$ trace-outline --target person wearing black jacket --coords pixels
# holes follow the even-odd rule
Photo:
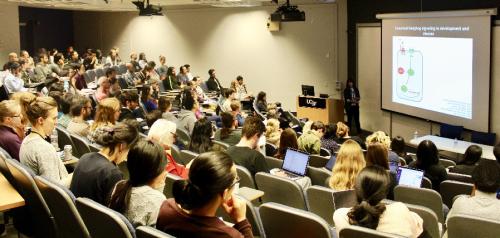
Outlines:
[[[360,96],[358,88],[354,85],[354,83],[352,79],[348,79],[346,87],[343,92],[344,96],[344,105],[348,118],[348,125],[352,130],[352,125],[353,121],[356,127],[356,131],[358,134],[362,132],[360,125],[359,114],[359,106]]]
[[[214,69],[210,69],[208,72],[209,76],[210,76],[206,83],[207,88],[209,91],[213,91],[222,92],[223,87],[222,86],[218,79],[216,77],[215,71]]]

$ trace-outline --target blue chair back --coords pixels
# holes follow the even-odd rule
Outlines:
[[[471,137],[471,141],[474,143],[482,144],[487,145],[494,146],[496,141],[496,133],[489,133],[474,131],[472,131]]]
[[[448,124],[442,124],[440,128],[440,136],[443,137],[453,139],[460,139],[462,138],[461,135],[463,131],[463,126],[452,125]]]

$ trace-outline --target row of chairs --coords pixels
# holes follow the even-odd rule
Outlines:
[[[106,72],[109,68],[111,68],[115,69],[118,75],[124,74],[127,72],[127,68],[125,64],[121,64],[119,65],[115,65],[110,67],[106,67],[89,70],[83,73],[84,78],[87,83],[93,82],[103,76],[105,76]]]
[[[440,136],[443,137],[453,139],[462,139],[462,132],[464,131],[464,127],[462,126],[446,124],[442,124],[440,127]],[[471,134],[471,142],[476,143],[488,145],[492,146],[495,145],[496,139],[496,133],[489,133],[477,131],[472,131]]]
[[[87,138],[77,135],[73,134],[68,131],[62,126],[58,125],[56,129],[58,136],[58,146],[62,149],[66,145],[72,145],[73,151],[73,156],[80,158],[83,154],[91,152],[98,152],[103,147],[100,145],[95,143],[91,143]]]

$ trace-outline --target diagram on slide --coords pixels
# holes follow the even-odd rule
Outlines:
[[[392,46],[396,48],[392,50],[397,51],[395,62],[396,62],[396,67],[392,70],[395,70],[394,75],[397,96],[402,99],[418,102],[422,101],[423,97],[423,55],[421,51],[412,47],[405,46],[404,41],[399,40],[399,44],[395,44]]]

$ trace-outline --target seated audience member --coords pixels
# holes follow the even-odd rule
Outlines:
[[[169,91],[171,90],[180,89],[180,85],[178,81],[177,80],[175,72],[175,67],[169,67],[167,70],[167,74],[165,78],[162,82],[165,90]]]
[[[60,114],[58,118],[57,124],[62,127],[67,128],[68,125],[71,120],[70,110],[71,102],[73,95],[67,94],[63,97],[59,99],[61,100],[57,101],[58,105],[58,110]]]
[[[90,99],[84,96],[78,95],[74,95],[71,100],[70,111],[72,117],[70,122],[68,123],[67,128],[68,132],[79,135],[80,136],[85,137],[89,134],[90,126],[86,119],[90,116],[92,112],[92,108]]]
[[[119,58],[117,54],[116,49],[112,48],[109,53],[108,58],[107,56],[104,64],[107,65],[112,66],[119,65]]]
[[[195,113],[199,108],[199,106],[198,102],[194,99],[190,90],[185,89],[182,93],[182,98],[183,98],[181,106],[181,110],[178,115],[177,126],[177,127],[182,129],[186,131],[190,134],[192,134],[195,123],[197,120]]]
[[[390,150],[391,142],[390,137],[385,134],[385,132],[380,131],[376,131],[367,137],[365,142],[368,147],[372,144],[375,143],[379,143],[383,145],[384,145],[388,152],[388,158],[391,163],[400,164],[399,156],[394,152]]]
[[[423,227],[423,219],[415,213],[410,211],[404,203],[396,202],[386,205],[381,201],[387,197],[388,190],[387,189],[390,183],[390,177],[387,171],[383,168],[376,166],[366,166],[359,174],[356,180],[355,188],[358,205],[351,208],[340,208],[335,211],[333,218],[336,227],[337,237],[341,230],[351,225],[355,225],[401,236],[415,238],[420,236],[424,232]]]
[[[36,174],[66,186],[68,186],[71,179],[64,165],[54,147],[51,145],[49,136],[51,135],[57,122],[57,103],[52,97],[38,97],[27,106],[27,115],[32,127],[29,135],[25,137],[21,145],[19,154],[20,162],[32,170]]]
[[[162,113],[158,110],[154,110],[146,114],[145,118],[146,124],[148,127],[148,128],[152,126],[158,119],[161,119],[162,115]],[[145,134],[147,134],[146,132]]]
[[[276,146],[279,146],[279,141],[281,134],[280,126],[280,122],[276,119],[268,119],[266,123],[266,134],[265,132],[266,142],[269,143],[270,143]]]
[[[72,51],[70,55],[68,63],[74,63],[72,64],[76,63],[78,64],[82,63],[78,53],[77,51]]]
[[[97,129],[103,127],[109,127],[114,125],[119,118],[120,114],[120,104],[117,98],[107,98],[98,103],[94,123],[91,125],[90,130],[89,138],[92,142],[98,135]]]
[[[168,199],[161,205],[156,228],[176,237],[190,237],[194,238],[203,237],[244,237],[249,238],[253,237],[251,225],[246,218],[246,206],[245,202],[233,194],[234,188],[239,181],[236,171],[236,167],[230,157],[226,154],[222,152],[211,152],[201,154],[192,163],[188,180],[178,180],[174,182],[172,190],[174,195],[174,199]],[[234,225],[231,227],[227,225],[216,216],[216,212],[221,206],[233,220]]]
[[[35,64],[34,66],[34,61],[32,57],[30,56],[29,52],[25,50],[21,50],[20,55],[21,60],[24,60],[29,68],[34,68]]]
[[[158,143],[163,147],[166,158],[168,161],[168,163],[165,170],[169,173],[176,175],[184,179],[187,179],[189,170],[182,165],[177,163],[174,159],[171,153],[171,148],[174,144],[176,140],[176,126],[174,122],[168,121],[164,119],[159,119],[151,126],[147,138]]]
[[[140,66],[138,62],[138,58],[137,53],[133,52],[130,55],[130,63],[134,66],[135,72],[139,72],[142,68]]]
[[[69,72],[69,65],[65,63],[65,59],[63,54],[62,53],[58,53],[53,56],[53,62],[50,62],[52,71],[56,73],[58,75],[62,77],[67,76]]]
[[[472,178],[474,185],[472,196],[460,196],[454,201],[453,205],[448,214],[447,220],[455,215],[467,215],[482,218],[489,219],[500,222],[500,200],[496,198],[496,193],[500,188],[500,165],[494,161],[485,159],[479,162],[479,164],[473,169]]]
[[[354,140],[348,140],[342,144],[336,157],[336,161],[333,167],[331,176],[328,180],[329,187],[336,191],[341,191],[353,189],[356,183],[356,179],[358,175],[365,166],[366,165],[362,150],[360,146]]]
[[[233,87],[231,87],[236,93],[236,99],[241,100],[245,100],[251,98],[251,93],[248,92],[246,86],[246,85],[243,81],[243,77],[241,76],[237,76],[236,80],[230,85]]]
[[[287,149],[290,148],[294,149],[298,149],[298,145],[296,132],[292,129],[290,128],[286,128],[288,129],[283,130],[280,137],[278,149],[276,155],[273,156],[277,158],[283,160],[286,154]]]
[[[228,89],[224,90],[224,95],[225,99],[223,103],[221,108],[223,112],[231,112],[231,104],[233,100],[235,100],[236,93],[235,92],[233,89]]]
[[[258,145],[259,140],[265,131],[265,127],[263,123],[259,118],[255,117],[248,117],[246,120],[242,130],[242,136],[238,144],[232,146],[227,149],[227,153],[236,164],[244,167],[248,169],[253,176],[258,172],[269,172],[269,168],[263,154],[258,151],[259,148]]]
[[[321,147],[327,149],[332,154],[339,149],[340,146],[339,146],[335,140],[336,138],[337,125],[332,123],[325,125],[325,132],[322,138],[321,139]]]
[[[298,141],[299,149],[307,152],[311,154],[320,154],[321,143],[321,139],[324,133],[324,128],[325,130],[324,124],[320,121],[314,121],[311,126],[311,130],[308,131],[303,133],[298,139]]]
[[[195,93],[196,91],[197,98],[198,100],[202,100],[202,101],[208,98],[203,90],[200,85],[201,85],[202,81],[200,77],[198,76],[194,76],[191,82],[193,83],[192,88],[193,86]]]
[[[235,100],[231,103],[231,114],[233,114],[238,122],[238,127],[242,127],[245,121],[246,116],[247,115],[242,112],[241,111],[241,104],[239,101]]]
[[[199,154],[211,151],[222,150],[212,142],[211,138],[213,135],[213,130],[212,123],[205,117],[198,120],[195,124],[193,130],[191,134],[191,140],[189,144],[189,150]]]
[[[227,112],[223,112],[219,115],[221,116],[222,128],[218,129],[215,133],[215,137],[214,135],[215,140],[221,141],[227,144],[231,145],[235,145],[240,141],[241,137],[241,131],[240,129],[236,129],[236,127],[238,123],[237,121],[231,113]]]
[[[53,77],[56,75],[52,71],[49,63],[49,59],[46,53],[41,53],[39,56],[39,62],[34,70],[34,77],[32,81],[33,83],[36,82],[43,82],[49,77]]]
[[[13,100],[5,100],[0,102],[0,147],[4,149],[11,157],[19,161],[19,154],[22,141],[24,138],[24,130],[25,126],[23,125],[22,120],[23,116],[21,112],[21,107],[17,101]]]
[[[28,89],[24,87],[24,82],[21,78],[20,79],[21,75],[20,73],[22,69],[20,64],[17,62],[9,62],[8,65],[9,69],[7,74],[3,81],[5,87],[9,93],[13,93],[18,92],[27,91]]]
[[[439,192],[440,183],[447,179],[447,172],[445,168],[441,165],[439,163],[438,151],[437,148],[433,142],[429,140],[424,140],[418,145],[416,154],[417,160],[411,163],[410,163],[409,167],[419,169],[424,171],[424,176],[431,180],[433,189]]]
[[[349,128],[346,124],[342,122],[338,122],[337,125],[337,132],[336,130],[337,140],[338,144],[341,144],[348,139],[351,139],[357,142],[362,148],[362,149],[366,149],[366,146],[364,142],[360,137],[356,136],[350,136],[349,133]]]
[[[21,60],[17,62],[21,65],[21,69],[19,79],[20,77],[23,81],[25,85],[26,84],[34,82],[33,77],[34,79],[33,69],[29,68],[28,65],[25,60]]]
[[[182,65],[179,69],[179,74],[177,74],[177,81],[182,85],[186,85],[190,80],[188,76],[188,72],[186,66]]]
[[[366,164],[367,166],[371,166],[376,165],[388,170],[390,169],[389,164],[388,155],[388,151],[384,145],[378,142],[376,142],[369,145],[366,152]]]
[[[108,78],[104,77],[99,78],[98,83],[99,86],[95,93],[95,97],[97,101],[100,101],[104,99],[109,97],[111,89],[111,84]]]
[[[171,112],[172,106],[171,102],[167,97],[163,96],[160,96],[158,100],[158,108],[162,113],[162,118],[172,122],[175,122],[177,119],[175,115]]]
[[[120,110],[120,115],[117,121],[121,121],[127,119],[145,118],[145,116],[143,110],[139,105],[139,95],[134,91],[128,91],[121,94],[120,97],[121,102],[122,106]]]
[[[146,84],[148,83],[152,73],[153,73],[154,69],[154,68],[148,65],[146,65],[142,70],[136,73],[135,72],[135,76],[134,81],[135,85],[141,85]]]
[[[81,66],[77,64],[73,64],[75,65],[72,65],[69,74],[70,79],[69,80],[72,86],[78,90],[81,90],[87,88],[87,85],[84,77],[80,69]]]
[[[141,102],[146,112],[150,112],[157,109],[158,107],[156,100],[154,99],[152,95],[153,91],[150,86],[144,84],[141,90]]]
[[[142,69],[145,68],[146,64],[147,66],[148,61],[147,61],[145,53],[141,52],[139,55],[139,62],[138,60],[139,65]]]
[[[114,126],[102,127],[98,130],[96,142],[104,147],[98,152],[93,152],[85,154],[81,157],[75,169],[70,189],[76,197],[87,197],[105,206],[109,204],[109,198],[113,189],[118,181],[122,180],[123,176],[117,165],[126,160],[129,149],[137,140],[139,136],[136,125],[131,121],[125,121]]]
[[[399,157],[404,159],[407,165],[411,163],[413,160],[412,156],[406,153],[405,149],[406,145],[404,138],[400,136],[396,136],[391,142],[391,151],[392,151],[398,155]]]
[[[192,67],[188,64],[185,64],[184,67],[186,67],[188,79],[191,81],[192,81],[194,77],[193,76],[191,73],[191,68],[189,67]]]
[[[210,91],[222,92],[223,87],[218,79],[217,80],[215,69],[211,69],[208,71],[209,77],[210,78],[206,81],[206,85],[209,92]]]
[[[267,104],[266,93],[262,91],[258,93],[255,104],[258,111],[262,113],[267,113]]]
[[[465,152],[461,161],[457,163],[457,165],[450,168],[449,167],[449,172],[462,174],[471,175],[474,169],[481,158],[482,152],[482,148],[476,145],[470,145]]]
[[[111,197],[109,207],[116,211],[121,213],[131,222],[134,227],[143,226],[150,226],[155,227],[160,207],[166,198],[162,192],[165,185],[165,179],[168,171],[164,171],[168,161],[164,159],[163,149],[160,145],[148,140],[141,140],[130,148],[127,158],[127,166],[129,174],[129,179],[117,183]]]
[[[125,81],[127,84],[128,88],[135,86],[134,77],[135,79],[135,69],[132,63],[126,63],[127,71],[123,76],[122,76]]]

